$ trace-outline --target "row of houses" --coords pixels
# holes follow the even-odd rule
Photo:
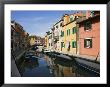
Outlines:
[[[29,35],[23,28],[20,24],[14,21],[11,21],[11,51],[12,51],[14,56],[17,56],[25,50],[28,49],[29,45],[30,45],[29,42]]]
[[[40,45],[44,46],[45,44],[45,38],[39,36],[33,35],[29,36],[29,38],[31,47],[33,45]]]
[[[30,37],[29,35],[30,45],[31,46],[37,46],[38,49],[36,50],[41,51],[44,49],[45,45],[45,38],[41,37],[42,36],[31,35]]]
[[[100,51],[100,11],[82,11],[71,14],[64,14],[58,22],[53,25],[50,31],[46,32],[45,40],[46,48],[47,49],[51,51],[55,51],[61,53],[66,54],[79,56],[83,56],[89,58],[95,58],[99,57]]]
[[[24,51],[28,50],[28,49],[34,45],[35,45],[39,46],[40,52],[42,49],[45,45],[45,38],[39,36],[33,35],[29,35],[23,28],[20,24],[14,21],[11,21],[11,49],[15,57],[16,56],[17,56]]]

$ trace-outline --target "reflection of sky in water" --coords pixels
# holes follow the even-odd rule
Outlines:
[[[39,76],[43,77],[48,76],[52,76],[50,73],[48,68],[47,67],[46,61],[42,58],[42,59],[37,60],[39,61],[39,66],[34,68],[31,70],[27,68],[26,68],[24,73],[23,76],[30,76],[33,77],[31,76],[41,77]]]
[[[50,58],[47,56],[40,55],[40,58],[38,60],[34,60],[28,63],[29,62],[24,62],[24,67],[22,67],[23,69],[21,72],[23,73],[22,76],[27,77],[55,77],[53,76],[60,77],[62,76],[67,77],[73,77],[86,76],[84,77],[88,76],[90,77],[92,76],[96,76],[96,75],[87,71],[81,67],[77,66],[76,63],[75,63],[72,61],[70,61],[62,59],[56,58],[57,59],[51,58]]]

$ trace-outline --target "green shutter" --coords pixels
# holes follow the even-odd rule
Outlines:
[[[61,41],[61,49],[63,47],[63,43]]]
[[[75,26],[75,34],[77,30],[76,31],[77,28]]]
[[[70,28],[69,30],[69,36],[70,34]]]
[[[74,35],[74,28],[72,28],[72,32]]]
[[[73,34],[76,33],[76,27],[73,27],[72,32]]]
[[[92,48],[92,39],[90,39],[90,48]]]
[[[84,39],[84,48],[86,48],[86,39]]]
[[[65,36],[64,35],[64,31],[61,31],[61,37]]]
[[[62,32],[61,30],[61,35],[60,35],[62,38]]]
[[[72,21],[72,18],[70,18],[70,21]]]
[[[86,22],[84,22],[84,30],[86,30]]]
[[[67,37],[68,35],[68,29],[67,31]]]
[[[76,48],[76,44],[77,45],[75,40],[74,43],[74,48]]]
[[[63,42],[63,46],[65,49],[65,44]]]
[[[76,48],[76,44],[77,46],[76,42],[77,41],[72,41],[72,48]]]
[[[74,47],[73,44],[73,40],[72,43],[72,49]]]

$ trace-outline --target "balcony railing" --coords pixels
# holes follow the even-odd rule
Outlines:
[[[59,36],[54,36],[54,40],[55,42],[59,41]]]

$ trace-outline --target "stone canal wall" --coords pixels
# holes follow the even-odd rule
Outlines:
[[[48,55],[57,57],[69,60],[74,60],[80,65],[87,69],[92,71],[98,74],[100,74],[100,64],[99,60],[96,60],[96,57],[92,58],[94,57],[89,58],[88,56],[80,56],[74,55],[76,56],[71,56],[67,54],[66,55],[64,54],[58,54],[58,55],[54,53],[47,53]],[[98,58],[97,57],[97,59],[98,59]],[[92,59],[92,60],[91,61],[91,59]]]

